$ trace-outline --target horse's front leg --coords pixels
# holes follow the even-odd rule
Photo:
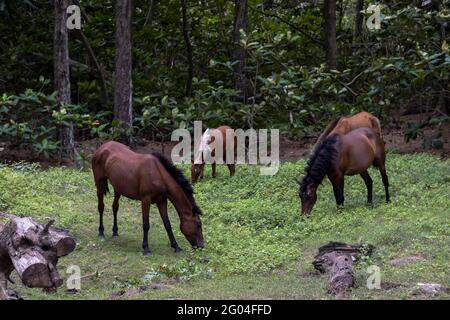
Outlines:
[[[183,250],[178,246],[177,242],[174,237],[170,221],[168,216],[167,205],[167,199],[164,199],[163,201],[157,204],[158,206],[159,211],[170,242],[171,247],[178,253],[179,252]]]
[[[142,246],[144,251],[143,254],[146,256],[150,256],[151,252],[148,246],[148,233],[150,228],[149,215],[150,208],[151,202],[150,198],[146,197],[141,200],[142,213],[143,227],[143,242]]]
[[[334,195],[338,206],[342,206],[344,203],[344,177],[340,177],[335,179],[330,179],[332,183],[333,187]]]
[[[113,210],[113,217],[114,219],[112,233],[113,231],[113,237],[118,237],[118,230],[117,219],[117,215],[119,208],[119,204],[120,194],[115,191],[114,194],[114,199],[112,208]]]

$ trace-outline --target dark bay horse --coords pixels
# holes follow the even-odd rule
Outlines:
[[[95,152],[92,159],[92,166],[98,197],[98,209],[100,218],[99,229],[99,236],[104,237],[103,215],[104,209],[104,196],[108,190],[108,179],[114,190],[113,213],[114,219],[113,230],[113,237],[118,237],[117,214],[121,195],[131,199],[141,201],[143,228],[143,243],[144,255],[151,255],[148,245],[149,217],[150,204],[157,205],[172,248],[177,252],[181,250],[174,237],[167,210],[167,199],[169,199],[175,207],[180,219],[180,229],[190,243],[195,248],[204,246],[200,216],[201,212],[194,199],[192,187],[181,171],[160,154],[137,154],[121,143],[111,141],[103,144]]]
[[[192,183],[196,183],[198,180],[203,178],[204,174],[205,161],[203,157],[203,151],[210,152],[211,156],[215,158],[215,150],[210,150],[210,144],[215,141],[214,135],[216,134],[222,137],[223,162],[226,163],[227,159],[226,158],[227,143],[226,139],[227,131],[233,134],[234,146],[233,154],[235,159],[237,149],[236,142],[236,138],[234,135],[234,131],[231,127],[227,126],[221,126],[215,129],[207,129],[205,133],[202,135],[201,139],[198,144],[194,147],[198,152],[198,157],[194,161],[191,167],[191,179]],[[231,176],[235,175],[235,164],[233,158],[233,163],[227,163],[228,168]],[[216,162],[211,163],[212,171],[212,177],[215,178],[216,176]]]
[[[349,117],[342,117],[338,118],[330,123],[320,136],[316,142],[315,146],[319,145],[325,138],[335,133],[340,134],[346,134],[355,129],[362,128],[369,128],[373,130],[381,136],[382,138],[380,122],[378,118],[371,114],[367,112],[361,112]]]
[[[368,191],[367,199],[369,204],[372,203],[372,180],[367,170],[372,165],[379,169],[385,189],[386,201],[389,202],[390,198],[388,189],[389,185],[385,167],[385,158],[384,141],[377,132],[367,128],[360,128],[345,134],[332,134],[322,141],[315,149],[309,160],[305,171],[306,175],[299,184],[299,196],[301,199],[301,208],[302,214],[309,215],[317,199],[317,188],[327,175],[332,185],[337,205],[342,205],[344,202],[344,176],[349,176],[359,174],[364,181]]]

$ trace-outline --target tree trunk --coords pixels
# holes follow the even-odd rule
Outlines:
[[[337,54],[336,31],[336,0],[324,0],[324,10],[325,32],[325,41],[326,59],[329,69],[337,69]]]
[[[188,68],[186,83],[186,89],[185,94],[188,98],[192,96],[192,90],[193,68],[193,57],[192,48],[189,36],[189,27],[187,13],[187,7],[186,0],[180,0],[182,11],[182,30],[185,43]]]
[[[330,242],[330,243],[319,248],[319,252],[315,257],[313,264],[315,269],[322,273],[329,273],[328,288],[328,293],[338,296],[342,296],[350,288],[354,286],[355,281],[354,264],[360,259],[360,255],[371,255],[374,249],[373,245],[349,245],[344,243],[334,242]]]
[[[68,5],[68,0],[54,0],[54,15],[55,19],[54,34],[54,85],[57,92],[56,102],[58,107],[63,107],[63,106],[71,103],[70,70],[69,61],[68,30],[66,26],[67,16],[66,10]],[[74,131],[72,123],[68,126],[61,125],[60,130],[61,149],[63,157],[65,157],[69,160],[73,160],[75,155]]]
[[[69,254],[74,250],[76,245],[75,240],[72,235],[65,230],[52,227],[53,220],[44,226],[27,217],[24,218],[0,213],[0,216],[5,217],[10,219],[8,223],[4,225],[0,225],[0,299],[7,299],[11,298],[11,294],[6,285],[12,271],[15,269],[24,285],[34,288],[56,288],[62,285],[63,281],[60,277],[56,267],[59,258]]]
[[[248,97],[248,81],[245,76],[246,56],[246,50],[240,46],[241,35],[240,31],[248,32],[248,13],[247,0],[235,0],[235,15],[233,33],[233,45],[232,60],[237,62],[234,66],[234,85],[235,89],[239,92],[240,98],[239,100],[243,102],[243,103],[247,103]]]
[[[364,0],[357,0],[355,10],[355,17],[354,36],[354,42],[356,42],[361,34],[362,30],[363,22],[363,15],[361,11],[364,10]]]
[[[131,132],[129,132],[132,126],[132,54],[131,31],[132,0],[116,0],[115,14],[116,28],[116,54],[115,61],[116,65],[115,72],[115,88],[114,111],[114,117],[119,123],[119,129],[121,133],[121,141],[129,145],[131,144]]]

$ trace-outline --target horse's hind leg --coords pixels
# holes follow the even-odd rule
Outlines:
[[[143,242],[142,246],[144,250],[144,255],[146,256],[150,256],[151,252],[148,246],[148,233],[150,228],[149,215],[151,200],[147,197],[146,197],[141,200],[142,213],[143,227]]]
[[[360,175],[364,181],[367,188],[367,200],[368,204],[372,204],[372,191],[373,181],[370,176],[367,170],[360,174]]]
[[[164,199],[164,200],[157,204],[159,211],[161,217],[168,236],[170,243],[171,247],[176,251],[174,252],[179,252],[183,250],[178,246],[178,245],[173,234],[173,233],[170,221],[168,216],[167,205],[167,199]]]
[[[374,162],[374,166],[378,168],[379,169],[382,180],[385,190],[386,198],[386,202],[390,202],[389,186],[389,182],[388,177],[386,172],[385,163],[384,140],[380,139],[381,148],[380,149]]]
[[[99,237],[103,238],[104,236],[103,214],[104,212],[104,196],[106,192],[107,185],[107,181],[105,177],[96,184],[97,188],[98,205],[99,219],[99,224],[98,233]]]
[[[113,226],[112,230],[113,234],[113,237],[118,237],[118,230],[117,219],[117,215],[119,208],[119,204],[120,194],[115,191],[114,194],[114,199],[112,207],[113,211]]]
[[[386,198],[386,202],[390,202],[389,186],[388,175],[387,177],[385,166],[383,162],[383,165],[379,167],[380,172],[382,179],[383,184],[385,189]]]

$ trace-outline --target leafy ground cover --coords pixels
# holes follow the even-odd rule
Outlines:
[[[42,223],[53,217],[57,225],[68,229],[77,237],[78,243],[75,252],[59,261],[60,272],[65,280],[71,275],[65,271],[71,265],[79,266],[83,277],[80,292],[68,293],[63,286],[54,294],[47,294],[38,289],[26,289],[19,284],[11,285],[27,299],[105,299],[109,298],[136,299],[158,298],[213,299],[249,298],[326,299],[333,298],[326,294],[326,276],[314,275],[311,263],[318,247],[330,241],[359,242],[372,243],[377,249],[373,256],[362,261],[357,267],[357,286],[347,297],[354,299],[377,299],[450,298],[446,293],[433,297],[414,294],[417,282],[434,282],[450,287],[450,162],[428,154],[401,155],[388,153],[387,167],[391,185],[392,203],[384,203],[384,192],[378,171],[370,169],[374,183],[374,206],[366,206],[366,190],[360,176],[346,178],[346,200],[344,209],[337,210],[329,181],[325,181],[318,193],[319,199],[310,218],[301,218],[299,210],[298,188],[295,178],[302,176],[305,160],[284,163],[274,177],[260,176],[258,168],[253,166],[239,166],[235,177],[229,179],[226,168],[220,168],[216,179],[210,178],[210,169],[206,170],[206,178],[195,186],[197,201],[204,212],[203,219],[206,248],[200,251],[192,251],[178,228],[178,217],[172,206],[169,211],[176,238],[184,251],[177,255],[171,249],[156,207],[151,208],[151,226],[149,242],[154,256],[144,257],[141,250],[142,232],[139,202],[121,199],[119,213],[119,239],[113,241],[110,230],[112,226],[111,195],[107,196],[105,217],[106,240],[97,239],[98,216],[95,188],[90,170],[79,170],[59,167],[42,170],[37,166],[23,163],[0,166],[0,211],[31,216]],[[368,277],[367,268],[371,265],[379,266],[383,285],[381,290],[369,290],[365,285]],[[393,265],[390,260],[406,256],[421,256],[423,260],[403,266]]]

